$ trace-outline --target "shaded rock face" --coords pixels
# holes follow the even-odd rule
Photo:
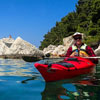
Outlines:
[[[10,47],[13,43],[15,40],[12,38],[2,38],[4,39],[0,39],[0,41],[4,43],[6,46],[10,48]]]
[[[91,43],[91,46],[94,50],[97,49],[100,43]]]

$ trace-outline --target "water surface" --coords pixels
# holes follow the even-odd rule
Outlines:
[[[100,92],[100,65],[99,63],[97,67],[97,71],[94,75],[90,75],[82,77],[78,77],[73,79],[60,81],[54,82],[45,83],[44,79],[42,77],[35,67],[34,68],[34,63],[29,63],[22,61],[24,60],[12,59],[14,60],[8,59],[0,59],[0,100],[99,100],[100,98],[99,96]]]

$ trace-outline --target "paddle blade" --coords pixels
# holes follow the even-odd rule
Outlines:
[[[22,59],[27,62],[36,62],[41,60],[42,58],[30,56],[23,56]]]

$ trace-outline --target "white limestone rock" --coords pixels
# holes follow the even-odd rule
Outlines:
[[[68,36],[70,37],[63,38],[63,45],[66,46],[67,49],[74,44],[74,38],[73,40],[72,36]]]
[[[4,43],[9,49],[15,40],[12,38],[3,38],[1,39],[0,40],[0,41]]]
[[[55,48],[55,49],[51,54],[55,56],[64,55],[66,54],[66,47],[62,45],[59,45],[59,46]]]
[[[100,44],[97,49],[94,51],[97,56],[100,56]]]
[[[43,49],[43,53],[46,54],[50,53],[50,54],[55,50],[56,46],[50,44],[48,47]]]
[[[5,52],[9,49],[5,44],[5,42],[4,44],[1,40],[0,43],[0,55],[5,55]]]
[[[11,54],[9,55],[14,54],[27,54],[39,56],[43,56],[44,55],[42,51],[38,49],[33,45],[22,39],[23,38],[18,37],[11,46],[9,50],[7,50],[6,54]]]

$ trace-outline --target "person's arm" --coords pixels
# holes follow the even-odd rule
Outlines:
[[[87,46],[86,49],[86,51],[90,57],[95,57],[96,56],[94,52],[90,46]],[[98,64],[98,59],[89,59],[96,64]]]
[[[65,57],[69,57],[72,53],[72,47],[70,47],[67,51],[66,55],[65,56]]]

